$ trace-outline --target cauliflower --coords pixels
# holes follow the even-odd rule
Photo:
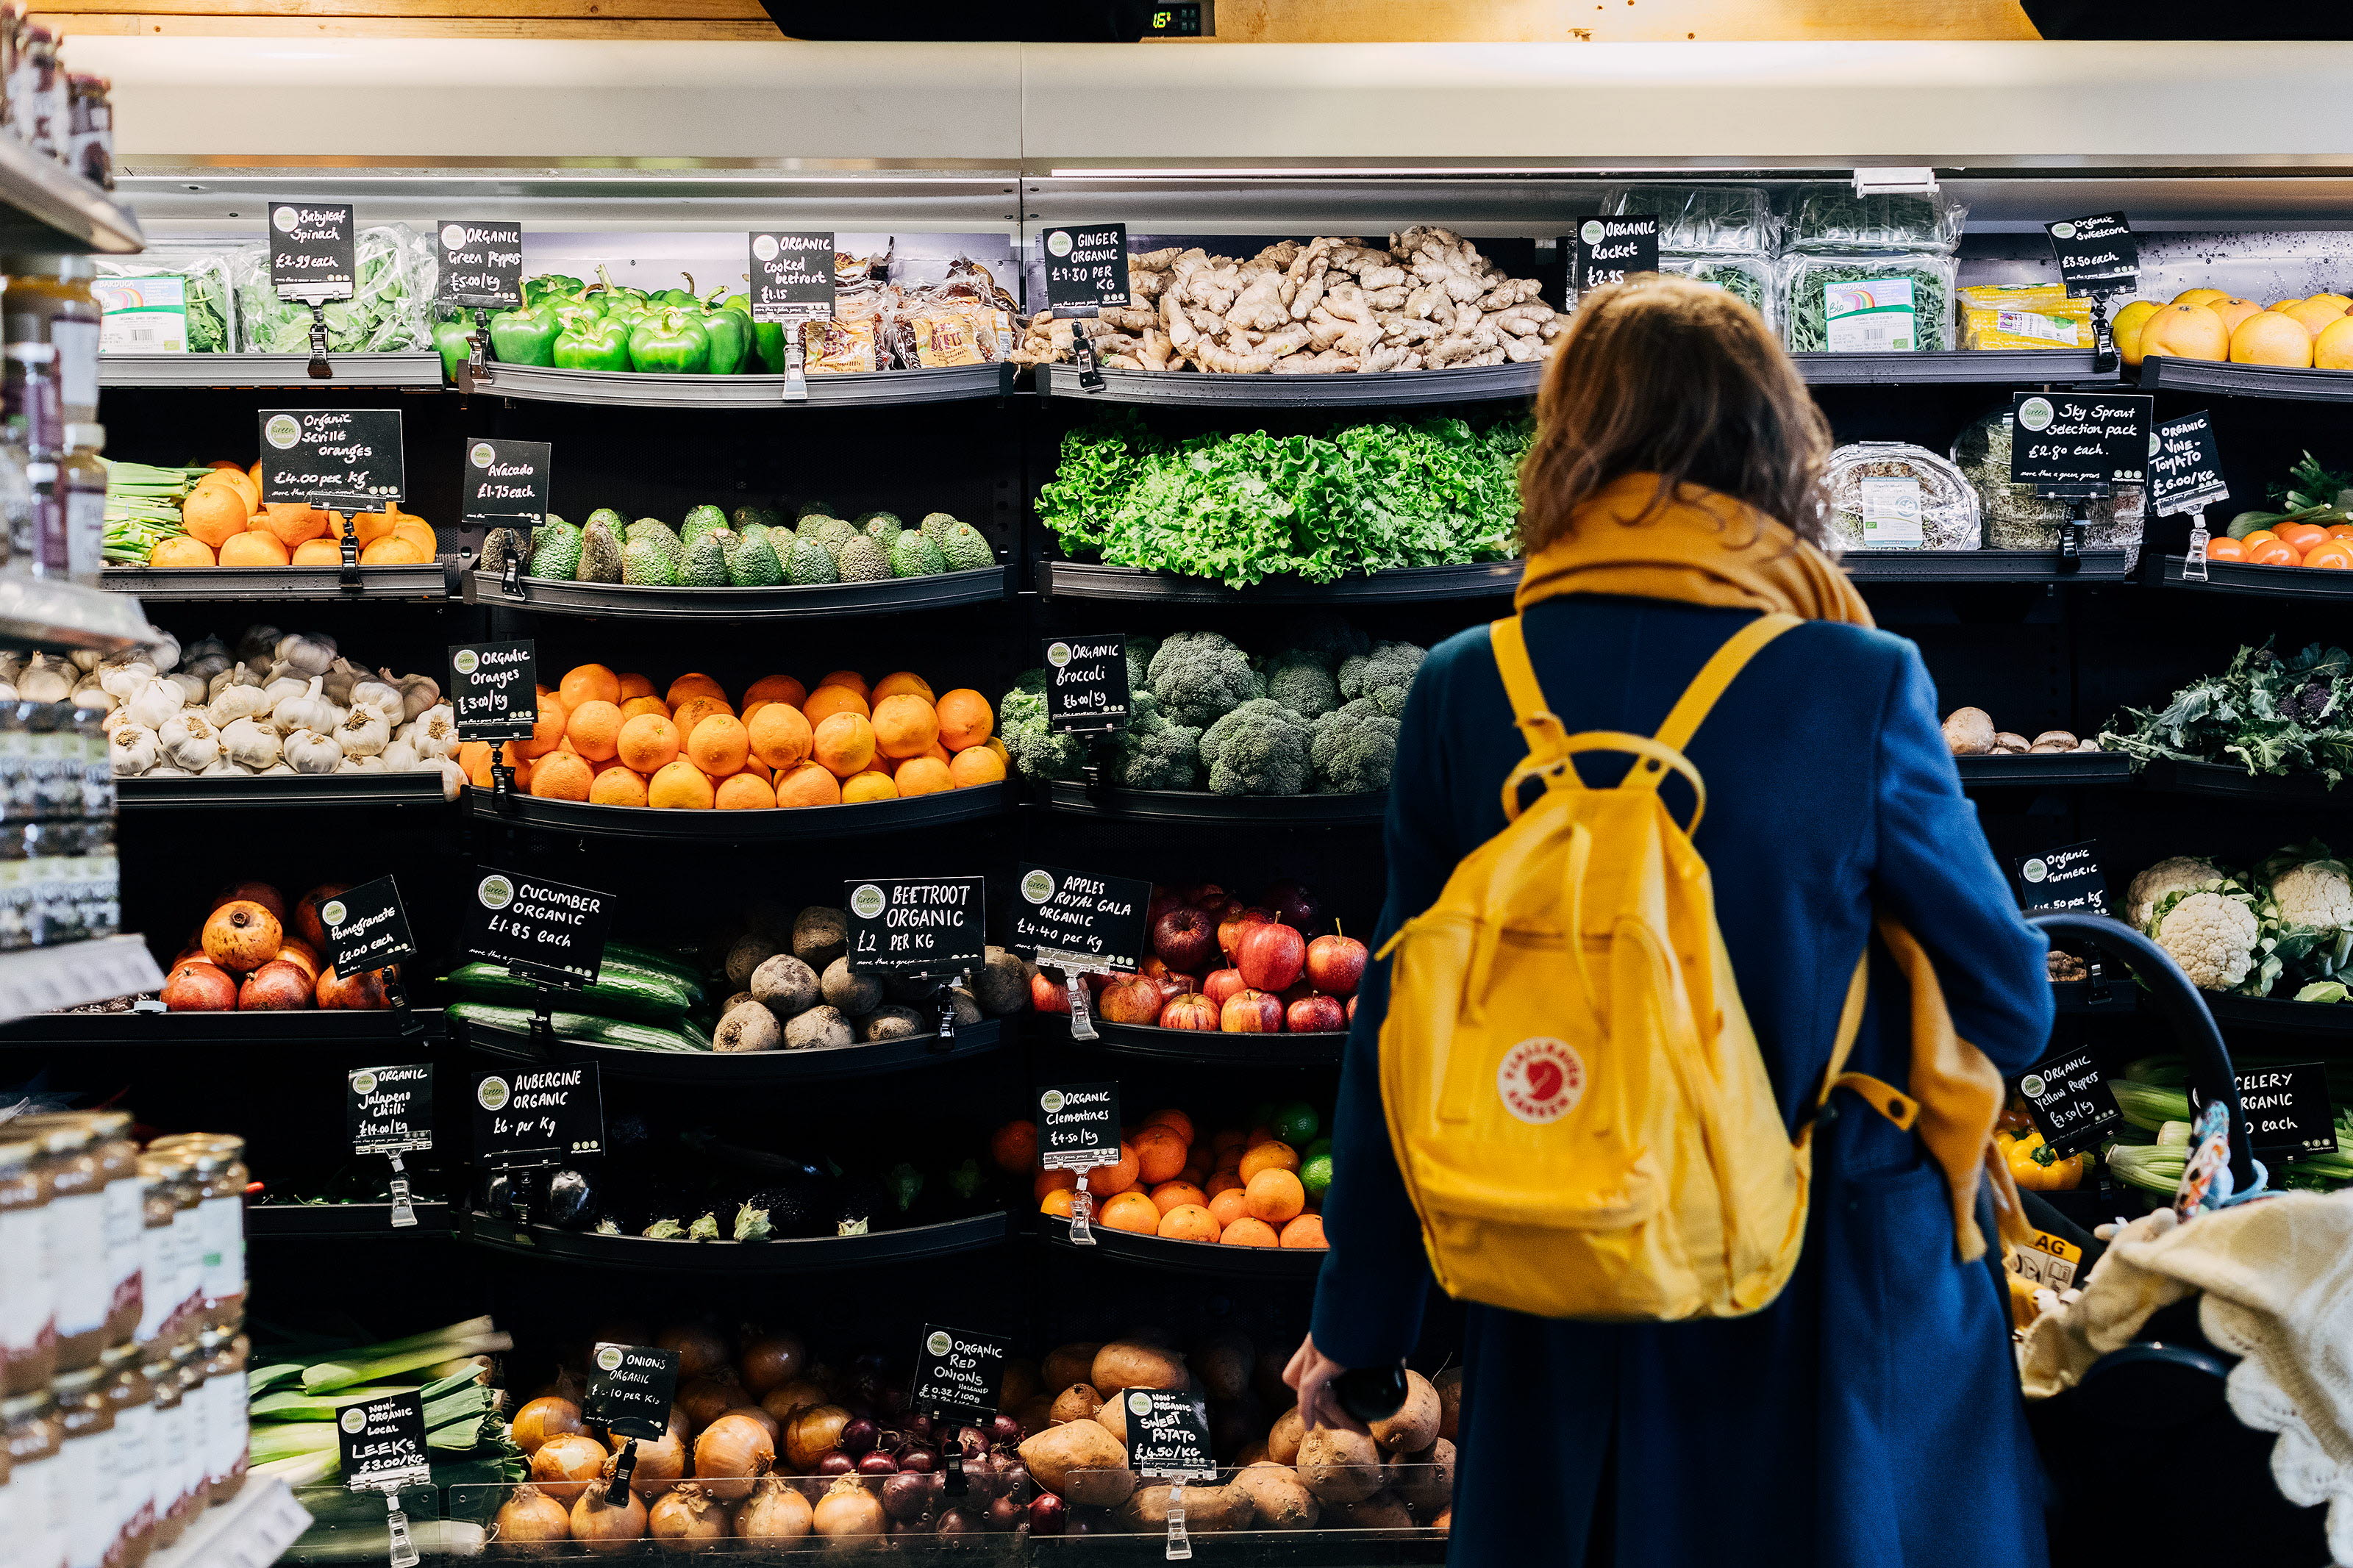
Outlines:
[[[2268,887],[2281,921],[2290,925],[2327,930],[2353,928],[2353,880],[2340,863],[2328,860],[2315,860],[2291,866],[2274,877]]]
[[[2179,964],[2193,984],[2203,990],[2222,991],[2242,984],[2253,970],[2261,931],[2255,912],[2244,900],[2212,890],[2178,890],[2168,894],[2158,907],[2150,935]]]
[[[2158,862],[2134,877],[2126,894],[2126,921],[2137,929],[2150,932],[2158,905],[2173,892],[2205,890],[2219,887],[2225,879],[2225,873],[2211,860],[2195,857],[2172,857]]]
[[[1372,699],[1392,715],[1402,710],[1403,697],[1427,651],[1419,646],[1401,641],[1385,641],[1375,644],[1368,654],[1345,658],[1338,669],[1338,687],[1343,700]],[[1383,700],[1384,694],[1393,694],[1389,700]]]
[[[1045,705],[1046,672],[1037,668],[1023,674],[997,705],[997,731],[1023,775],[1037,781],[1077,779],[1090,751],[1085,736],[1049,732]]]
[[[1219,795],[1294,795],[1306,792],[1311,774],[1309,725],[1287,707],[1261,697],[1246,702],[1211,724],[1198,744],[1201,760],[1208,768],[1209,790]]]
[[[1265,683],[1241,648],[1219,633],[1181,631],[1170,634],[1151,655],[1148,668],[1149,685],[1170,723],[1205,727],[1250,700],[1265,697]]]
[[[1147,690],[1132,693],[1130,722],[1119,737],[1118,782],[1126,788],[1144,790],[1194,790],[1199,788],[1199,746],[1202,731],[1197,727],[1168,724],[1156,700]]]
[[[1277,655],[1266,670],[1266,696],[1282,704],[1310,721],[1334,710],[1340,703],[1337,685],[1332,672],[1310,655],[1296,649]]]
[[[1311,760],[1319,794],[1364,793],[1386,789],[1392,771],[1399,727],[1396,720],[1381,713],[1374,700],[1360,698],[1316,719],[1312,726]]]

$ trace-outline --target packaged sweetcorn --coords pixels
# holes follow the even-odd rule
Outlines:
[[[2094,344],[2091,300],[2069,298],[2061,285],[1975,286],[1959,289],[1960,346],[1965,350],[2090,349]]]

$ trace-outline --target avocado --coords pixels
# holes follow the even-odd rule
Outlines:
[[[809,513],[797,520],[792,530],[798,537],[817,538],[828,523],[836,521],[824,513]]]
[[[958,521],[945,531],[944,538],[935,542],[944,562],[944,571],[965,571],[985,569],[996,563],[995,553],[986,538],[971,525]]]
[[[891,574],[897,577],[914,577],[937,574],[946,569],[941,551],[919,533],[906,532],[895,536],[887,550]]]
[[[887,548],[905,530],[894,514],[884,512],[869,512],[852,525],[861,533]]]
[[[629,542],[623,550],[622,582],[633,585],[675,586],[680,581],[676,555],[657,541],[642,537]]]
[[[757,507],[746,505],[736,509],[732,519],[734,527],[740,534],[755,525],[767,528],[783,528],[785,521],[782,512],[773,507]]]
[[[584,523],[584,527],[600,522],[613,531],[617,538],[621,537],[626,530],[628,521],[613,509],[600,508],[591,513]]]
[[[836,557],[841,581],[847,583],[878,581],[889,578],[893,574],[891,562],[881,546],[865,535],[853,535],[842,544]]]
[[[592,519],[583,532],[581,554],[576,577],[578,581],[614,584],[623,581],[623,550],[615,531],[605,522]]]
[[[534,545],[526,574],[533,577],[566,580],[572,579],[578,567],[582,548],[582,531],[558,520],[551,520],[534,532]]]
[[[777,586],[784,579],[783,568],[773,548],[773,536],[767,529],[756,527],[740,538],[728,564],[728,581],[732,585],[743,587]]]
[[[717,506],[703,503],[690,510],[682,521],[679,531],[682,543],[691,545],[702,533],[714,528],[727,527],[727,517]]]
[[[707,526],[697,531],[687,545],[678,576],[681,585],[695,587],[722,587],[729,585],[726,550],[733,537],[726,529]]]
[[[877,523],[885,524],[893,531],[903,531],[906,526],[897,514],[884,510],[871,510],[861,513],[852,521],[863,531],[873,532]]]
[[[841,547],[853,538],[861,537],[850,523],[838,519],[828,519],[814,536],[829,551],[838,555]]]
[[[523,535],[513,528],[493,528],[487,536],[478,563],[478,569],[493,576],[502,575],[510,560],[518,559],[529,562],[529,552]]]
[[[795,586],[839,583],[841,579],[840,571],[832,554],[821,544],[812,539],[795,539],[790,549],[788,565],[790,581]]]
[[[838,515],[838,510],[828,501],[821,500],[807,500],[798,504],[794,514],[797,521],[812,515],[833,516]]]
[[[675,542],[683,543],[670,525],[659,519],[648,517],[638,519],[627,524],[621,533],[624,542],[632,542],[649,534],[657,533],[667,536]]]
[[[947,530],[957,523],[958,520],[952,514],[943,511],[936,511],[925,515],[919,527],[923,536],[944,548],[944,539]]]

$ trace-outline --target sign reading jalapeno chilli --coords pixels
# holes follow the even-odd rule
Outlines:
[[[353,1070],[347,1076],[347,1122],[354,1154],[400,1154],[430,1151],[434,1147],[431,1063],[368,1068]]]

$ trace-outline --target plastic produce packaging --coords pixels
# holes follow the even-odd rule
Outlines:
[[[1953,348],[1956,264],[1949,256],[1917,252],[1868,258],[1792,256],[1782,260],[1780,325],[1786,345],[1793,352],[1936,352]]]
[[[1842,183],[1799,185],[1791,194],[1783,240],[1787,251],[1817,254],[1851,254],[1878,251],[1926,251],[1947,255],[1957,249],[1967,217],[1967,205],[1942,194],[1858,194]]]
[[[1755,186],[1705,184],[1659,184],[1615,187],[1603,198],[1602,216],[1656,216],[1659,219],[1659,247],[1662,252],[1768,256],[1776,248],[1777,224],[1767,190]]]
[[[230,247],[186,247],[159,241],[135,258],[96,257],[97,276],[90,286],[104,312],[100,348],[108,353],[230,353],[236,342]]]
[[[1959,340],[1963,350],[2089,350],[2094,345],[2091,300],[2068,298],[2060,284],[2000,287],[1971,287],[1959,289]]]
[[[323,309],[331,353],[378,353],[429,347],[426,307],[435,290],[438,259],[427,237],[404,224],[364,228],[355,237],[357,276],[352,299],[327,302]],[[311,346],[311,310],[303,302],[279,300],[269,275],[269,246],[259,243],[237,249],[229,260],[236,289],[237,342],[242,353],[306,353]]]
[[[1926,448],[1901,442],[1861,442],[1836,447],[1825,467],[1825,487],[1831,501],[1833,531],[1848,549],[1970,550],[1980,546],[1979,499],[1957,466]]]
[[[2060,527],[2070,519],[2070,503],[2036,496],[2031,486],[2010,481],[2013,416],[2009,409],[1999,407],[1965,427],[1952,445],[1951,457],[1978,498],[1989,548],[2056,551]],[[2084,549],[2123,549],[2129,567],[2137,563],[2145,518],[2145,489],[2138,485],[2119,485],[2109,499],[2083,503],[2085,525]]]
[[[1661,254],[1660,271],[1725,288],[1760,313],[1770,326],[1778,322],[1778,304],[1774,285],[1774,263],[1767,258],[1720,254],[1673,255]]]

